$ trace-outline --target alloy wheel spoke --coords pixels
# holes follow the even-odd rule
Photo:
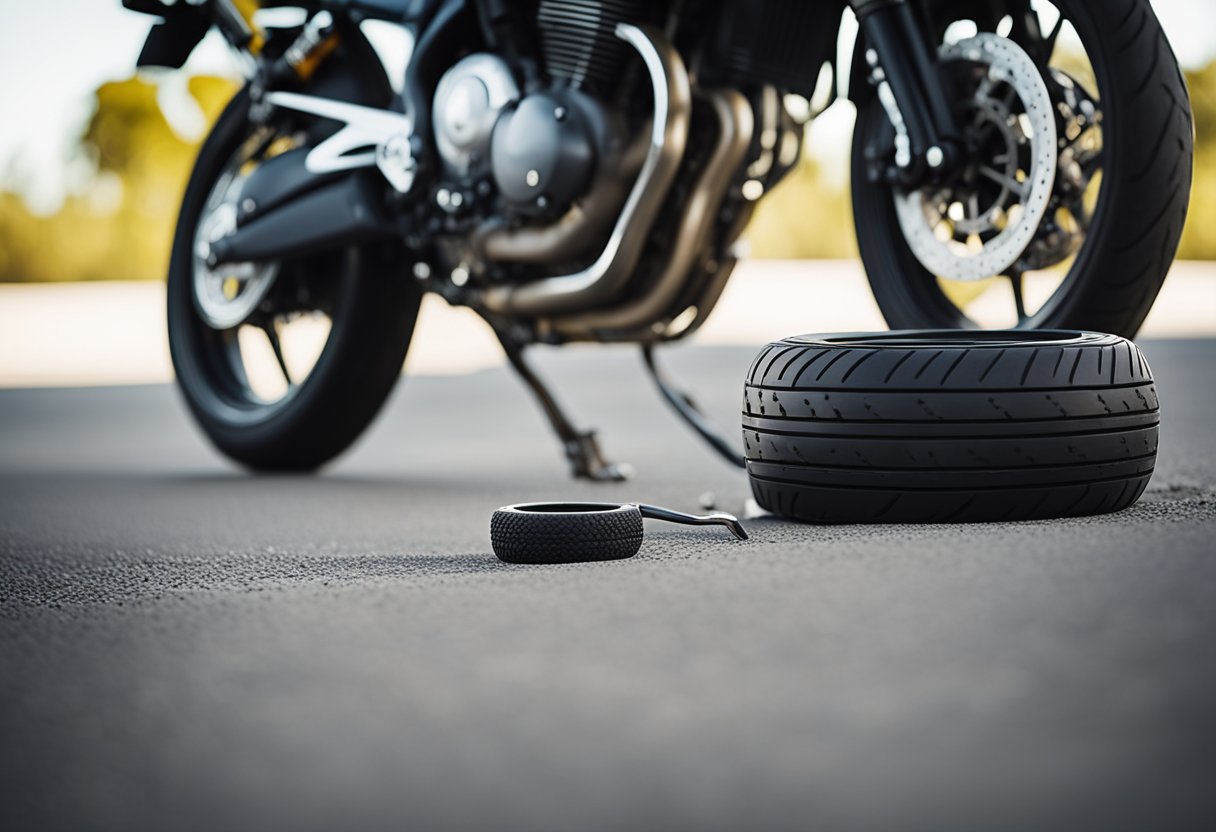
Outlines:
[[[1065,21],[1065,15],[1057,8],[1058,16],[1051,31],[1044,35],[1040,13],[1033,8],[1027,0],[1022,0],[1018,5],[1018,10],[1013,13],[1014,26],[1011,35],[1012,39],[1020,45],[1034,57],[1041,67],[1046,68],[1054,54],[1055,46]]]
[[[1024,294],[1024,273],[1016,269],[1011,269],[1006,275],[1010,282],[1014,300],[1019,326],[1028,320],[1029,317],[1027,313]]]
[[[285,381],[290,389],[295,386],[288,368],[282,348],[279,330],[279,320],[276,316],[262,322],[259,327],[266,335]]]
[[[1056,44],[1062,31],[1065,18],[1061,11],[1051,32],[1042,40],[1043,58],[1043,64],[1048,65],[1054,54]]]
[[[978,168],[978,172],[983,176],[998,184],[1003,186],[1023,199],[1027,196],[1029,189],[1026,183],[1020,182],[1012,177],[987,165],[983,165]]]

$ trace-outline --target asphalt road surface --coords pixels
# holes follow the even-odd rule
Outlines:
[[[706,491],[726,510],[742,510],[747,484],[678,425],[627,352],[574,350],[542,362],[581,421],[600,427],[608,453],[638,467],[632,484],[602,487],[568,482],[561,457],[524,391],[505,370],[406,380],[360,446],[320,477],[251,477],[224,464],[194,431],[171,387],[0,391],[0,829],[125,829],[786,829],[847,830],[1216,829],[1216,341],[1145,343],[1160,381],[1164,420],[1159,468],[1143,502],[1120,515],[1071,521],[963,526],[816,528],[758,519],[746,544],[715,530],[652,525],[638,558],[604,565],[508,567],[490,554],[487,518],[499,504],[534,499],[630,499],[694,510]],[[669,359],[723,423],[733,424],[749,350],[684,348]]]

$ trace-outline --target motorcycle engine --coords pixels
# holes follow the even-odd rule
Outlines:
[[[569,88],[557,87],[523,96],[506,61],[489,53],[477,53],[464,58],[443,76],[437,88],[433,106],[436,144],[443,163],[445,179],[453,182],[451,193],[479,187],[483,194],[489,182],[510,213],[531,217],[560,213],[588,188],[595,168],[598,144],[602,143],[608,120],[598,102]]]
[[[524,89],[512,64],[495,53],[481,52],[465,56],[441,76],[432,103],[432,122],[442,169],[432,192],[444,216],[432,216],[430,226],[438,235],[440,259],[451,269],[458,287],[471,278],[480,282],[524,281],[580,267],[601,253],[646,154],[644,119],[650,112],[630,91],[645,72],[628,70],[638,59],[614,31],[620,22],[646,22],[665,4],[633,0],[538,0],[536,21],[539,34],[538,64],[543,73]]]
[[[520,90],[508,65],[499,57],[485,52],[466,56],[443,75],[436,89],[432,115],[437,149],[442,159],[446,176],[458,181],[472,178],[485,171],[494,126],[503,109],[519,100]]]

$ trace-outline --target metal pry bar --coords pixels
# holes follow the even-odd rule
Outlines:
[[[637,504],[643,518],[662,520],[678,524],[702,526],[707,525],[721,525],[725,527],[739,540],[746,540],[749,536],[741,523],[735,516],[725,513],[717,513],[703,516],[693,515],[647,504]]]

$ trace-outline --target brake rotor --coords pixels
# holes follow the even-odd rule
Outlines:
[[[974,37],[943,45],[939,52],[944,63],[962,63],[975,83],[973,95],[964,107],[969,121],[964,130],[971,159],[954,182],[894,195],[897,217],[909,247],[922,266],[935,276],[958,281],[978,281],[1007,272],[1029,247],[1048,212],[1056,177],[1058,147],[1056,119],[1049,91],[1034,59],[1014,42],[991,33],[980,33]]]
[[[196,307],[203,320],[215,330],[230,329],[246,321],[265,297],[278,273],[279,263],[226,263],[211,267],[207,262],[212,243],[235,231],[237,226],[238,202],[245,177],[235,169],[227,171],[218,179],[209,196],[196,232],[193,257],[193,284]]]

